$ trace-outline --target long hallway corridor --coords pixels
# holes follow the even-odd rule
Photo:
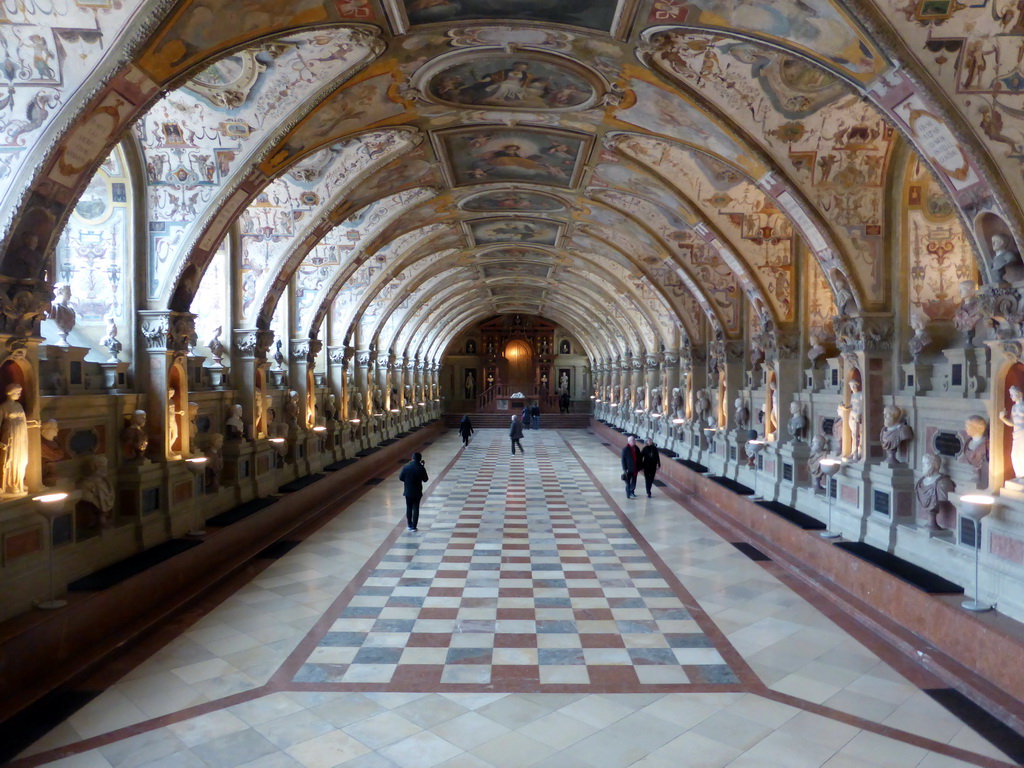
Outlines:
[[[81,687],[85,704],[11,764],[94,768],[354,768],[699,767],[798,768],[1009,766],[1017,763],[951,712],[949,689],[928,673],[900,659],[791,581],[772,562],[751,558],[686,509],[684,496],[657,486],[652,499],[623,497],[618,457],[585,431],[527,431],[524,455],[511,456],[505,431],[479,430],[467,450],[453,431],[423,451],[431,481],[417,533],[407,532],[397,466],[381,467],[362,495],[302,541],[282,543],[253,578],[214,605],[185,617],[178,637],[125,656]]]

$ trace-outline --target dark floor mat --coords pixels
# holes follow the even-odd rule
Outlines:
[[[710,480],[739,495],[751,495],[754,493],[753,489],[729,478],[718,476],[708,476]]]
[[[392,445],[398,442],[398,438],[392,438],[381,441],[380,447]]]
[[[158,545],[68,584],[68,590],[77,592],[86,591],[102,591],[190,549],[202,543],[198,540],[174,539]]]
[[[358,458],[351,458],[342,460],[325,466],[323,470],[332,472],[340,470],[357,462]]]
[[[270,545],[256,555],[256,559],[278,559],[284,556],[301,543],[301,540],[296,540],[282,539]]]
[[[931,594],[964,593],[964,588],[925,569],[902,559],[890,553],[862,542],[838,542],[835,546],[890,573],[903,581]]]
[[[675,461],[695,472],[702,474],[708,472],[708,467],[692,460],[686,459],[681,459],[677,458]]]
[[[368,480],[363,484],[366,486],[377,486],[383,482],[383,478],[375,478]]]
[[[409,436],[410,432],[408,431],[404,431],[396,435],[396,438],[399,439]]]
[[[357,452],[356,457],[362,458],[373,454],[377,452],[382,449],[379,447],[371,447]]]
[[[269,506],[277,500],[268,496],[267,498],[258,498],[242,504],[215,516],[207,521],[207,526],[218,527],[226,527],[239,521]]]
[[[291,493],[302,489],[324,478],[325,474],[315,473],[289,482],[279,487],[278,493]]]
[[[736,549],[745,555],[750,559],[754,561],[770,561],[770,558],[751,544],[744,542],[730,542]]]
[[[792,507],[776,501],[765,501],[757,503],[758,505],[805,530],[825,530],[827,526],[823,522]]]
[[[1024,737],[983,709],[958,691],[948,688],[941,689],[923,689],[926,694],[958,718],[1010,758],[1017,764],[1024,764]]]
[[[4,765],[98,696],[102,691],[53,691],[31,705],[0,724],[0,765]]]
[[[667,487],[665,482],[655,479],[652,484],[656,487]]]

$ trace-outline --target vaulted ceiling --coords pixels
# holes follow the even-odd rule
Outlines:
[[[741,336],[748,327],[791,330],[832,315],[831,293],[848,292],[861,310],[887,312],[901,306],[897,279],[912,211],[902,192],[911,177],[925,190],[960,279],[987,275],[993,233],[1019,240],[1024,158],[1024,10],[993,3],[790,0],[386,0],[149,0],[30,1],[0,5],[0,218],[7,275],[31,257],[45,265],[70,211],[113,146],[123,141],[143,173],[145,247],[149,258],[140,301],[145,308],[188,310],[214,254],[231,230],[238,234],[233,277],[241,296],[234,327],[268,327],[281,300],[292,291],[291,338],[315,335],[330,314],[340,343],[362,327],[379,347],[436,356],[466,324],[496,314],[529,313],[563,323],[598,357]]]

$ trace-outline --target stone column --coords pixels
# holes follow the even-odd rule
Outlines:
[[[195,333],[195,315],[185,312],[143,310],[138,312],[140,323],[140,331],[147,360],[148,377],[144,386],[149,440],[149,455],[157,461],[190,455],[189,434],[187,414],[188,386],[187,352],[189,340]]]

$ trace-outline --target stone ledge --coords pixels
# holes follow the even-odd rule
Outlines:
[[[358,461],[284,497],[259,512],[228,527],[211,531],[202,543],[101,592],[68,593],[68,606],[52,612],[32,611],[0,624],[0,722],[41,696],[81,674],[126,643],[158,623],[299,526],[322,513],[339,500],[362,489],[364,482],[378,474],[382,466],[395,467],[398,460],[445,430],[441,422],[433,422],[418,433],[377,451],[371,461]]]
[[[673,461],[662,463],[661,477],[676,489],[694,496],[686,502],[748,540],[787,570],[824,595],[892,645],[1019,730],[1024,730],[1024,675],[1017,664],[1024,655],[1024,625],[999,613],[972,614],[960,608],[963,595],[930,595],[831,544],[812,531],[804,531],[744,497]],[[591,430],[617,454],[625,444],[625,437],[594,420]]]

